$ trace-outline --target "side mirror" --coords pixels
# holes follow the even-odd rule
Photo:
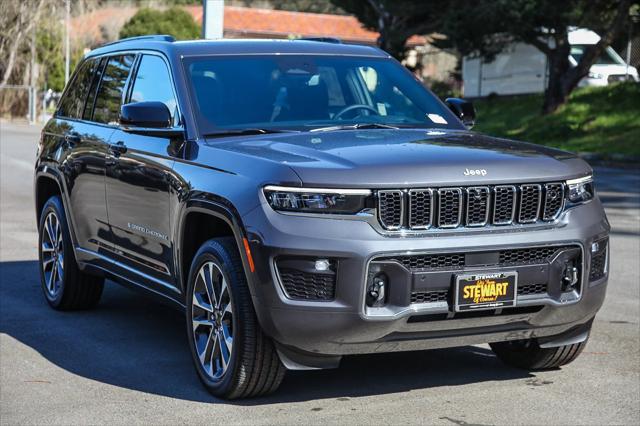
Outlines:
[[[445,101],[446,104],[455,115],[461,120],[463,124],[467,129],[471,129],[475,125],[476,114],[475,109],[472,102],[468,101],[458,98],[447,98]]]
[[[119,120],[121,125],[129,127],[154,128],[167,128],[171,126],[171,114],[167,106],[161,102],[136,102],[122,105]]]
[[[125,132],[150,136],[174,138],[184,137],[184,129],[180,127],[171,127],[172,123],[171,114],[167,106],[161,102],[153,102],[139,102],[122,105],[121,109],[119,122]]]

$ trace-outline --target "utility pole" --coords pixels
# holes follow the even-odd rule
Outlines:
[[[70,26],[70,0],[66,0],[66,6],[65,29],[65,85],[69,82],[70,65],[70,44],[69,40]]]
[[[203,0],[203,12],[202,35],[202,39],[219,39],[223,38],[223,27],[224,5],[224,0]]]

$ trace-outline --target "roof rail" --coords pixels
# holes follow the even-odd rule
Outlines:
[[[342,42],[339,38],[329,37],[302,37],[294,40],[311,41],[330,43],[337,44],[342,44]]]
[[[124,42],[140,40],[150,40],[170,42],[174,42],[176,40],[173,36],[164,34],[166,35],[148,35],[131,37],[122,39],[105,44],[99,47],[104,47]]]

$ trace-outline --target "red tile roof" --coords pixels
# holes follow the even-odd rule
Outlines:
[[[225,6],[224,11],[224,36],[231,38],[278,38],[301,37],[335,37],[347,42],[374,44],[378,37],[378,33],[365,29],[355,17],[351,16],[309,13]],[[110,28],[121,27],[138,10],[134,7],[105,7],[72,19],[72,37],[79,41],[93,45],[104,41],[102,33],[104,28]],[[201,6],[186,6],[185,8],[193,17],[198,24],[202,23],[203,10]],[[420,36],[412,36],[408,44],[413,46],[425,44],[427,38]]]
[[[224,32],[226,37],[273,37],[277,38],[296,37],[335,37],[346,41],[371,44],[375,44],[379,34],[364,28],[354,16],[334,15],[239,7],[225,6],[224,11]],[[201,6],[188,6],[186,8],[198,23],[202,22],[203,11]],[[425,44],[425,37],[412,37],[409,41],[410,45]]]

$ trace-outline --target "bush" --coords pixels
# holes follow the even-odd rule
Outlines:
[[[200,37],[200,29],[189,13],[183,9],[178,7],[173,7],[164,11],[153,10],[148,8],[140,9],[122,28],[119,34],[120,38],[124,38],[144,35],[163,34],[171,35],[179,40],[195,39]]]

